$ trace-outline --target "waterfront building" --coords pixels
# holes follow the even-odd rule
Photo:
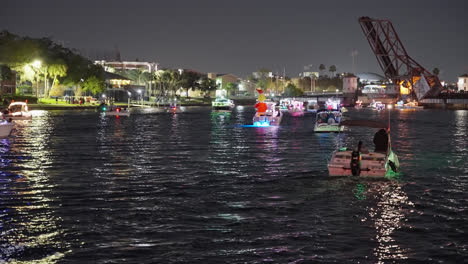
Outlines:
[[[357,73],[356,75],[359,79],[360,83],[365,84],[382,84],[388,81],[387,80],[385,77],[375,73],[367,72],[363,72],[365,73]]]
[[[343,82],[343,93],[346,94],[354,94],[356,91],[358,86],[357,83],[357,76],[356,76],[353,74],[348,74],[344,76],[342,80]]]
[[[468,74],[464,74],[460,76],[459,75],[457,85],[459,93],[461,91],[468,92]]]
[[[301,72],[303,73],[299,73],[299,76],[303,78],[305,77],[314,78],[319,78],[319,72]]]
[[[11,75],[9,79],[4,80],[0,80],[0,93],[3,94],[15,94],[16,92],[16,73],[15,71],[11,71]]]
[[[126,101],[130,98],[138,100],[138,99],[142,99],[146,92],[146,87],[142,85],[137,85],[133,84],[131,80],[121,75],[109,72],[105,72],[105,78],[106,90],[105,95],[107,98],[111,98],[116,101]]]
[[[221,96],[225,96],[223,97],[230,95],[227,93],[228,83],[237,84],[239,88],[240,80],[241,82],[240,78],[233,74],[225,74],[207,73],[208,78],[215,80],[217,85],[218,85],[218,88],[215,93],[217,97]],[[239,91],[231,91],[232,94],[234,94],[238,92]]]
[[[124,61],[111,61],[99,60],[94,62],[96,63],[94,64],[102,65],[106,72],[107,71],[112,71],[112,69],[119,70],[132,70],[137,69],[150,72],[150,73],[158,71],[159,65],[158,63],[154,62]]]
[[[151,74],[158,71],[159,65],[158,63],[154,62],[127,61],[122,61],[118,60],[114,61],[98,60],[94,63],[102,66],[106,72],[112,73],[116,70],[139,70],[143,72],[148,72]],[[146,91],[152,91],[152,81],[147,82],[148,89],[144,88],[143,91],[144,91],[143,96],[146,94]],[[117,59],[120,59],[120,56],[117,56]],[[139,90],[141,89],[136,89]]]

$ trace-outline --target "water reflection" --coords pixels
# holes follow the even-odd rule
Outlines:
[[[468,150],[468,142],[466,139],[466,137],[468,133],[468,111],[466,110],[457,110],[459,111],[455,111],[455,133],[453,139],[455,141],[453,145],[454,145],[458,153],[459,152],[464,153],[466,154]]]
[[[56,185],[50,175],[45,172],[53,165],[52,155],[49,151],[50,137],[54,125],[45,111],[40,112],[36,111],[32,121],[16,122],[16,132],[14,138],[2,140],[1,154],[2,158],[2,165],[8,164],[1,173],[2,183],[1,189],[3,195],[9,198],[2,201],[0,219],[1,224],[0,261],[28,263],[54,263],[61,259],[68,250],[69,245],[63,240],[64,230],[60,227],[62,219],[56,215],[57,201],[52,193]],[[42,252],[39,255],[36,251]]]
[[[393,181],[387,182],[370,182],[366,184],[362,184],[355,193],[356,197],[363,199],[370,197],[377,202],[375,206],[367,207],[368,217],[363,217],[362,222],[371,221],[376,231],[375,239],[378,243],[374,250],[374,254],[377,258],[379,263],[387,263],[388,260],[403,260],[408,258],[409,249],[401,246],[394,236],[396,231],[402,227],[407,219],[409,210],[407,209],[415,206],[408,198],[400,183]]]

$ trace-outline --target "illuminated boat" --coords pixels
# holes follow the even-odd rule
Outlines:
[[[2,114],[3,119],[7,120],[11,118],[13,120],[31,120],[33,115],[29,112],[28,107],[26,102],[12,102],[9,106],[7,110],[3,113]]]
[[[417,102],[415,101],[410,102],[406,103],[403,102],[405,101],[398,101],[396,105],[395,103],[395,107],[398,109],[421,109],[425,108],[423,106],[419,106]]]
[[[282,112],[277,109],[276,108],[276,104],[273,102],[265,102],[267,105],[267,111],[263,113],[258,113],[257,111],[255,115],[253,118],[253,125],[256,126],[265,126],[263,127],[272,126],[279,126],[283,116]]]
[[[174,104],[173,106],[171,103],[171,106],[170,104],[166,110],[166,112],[171,113],[178,114],[176,113],[181,113],[183,112],[178,105]]]
[[[117,107],[112,110],[106,111],[104,111],[104,114],[107,116],[130,116],[130,110],[129,110],[125,108],[123,109],[119,107]]]
[[[287,112],[289,109],[291,103],[291,99],[282,99],[284,100],[280,100],[279,106],[279,110],[283,112]]]
[[[389,131],[386,125],[380,122],[364,120],[344,120],[341,125],[367,127],[376,128],[380,129],[374,137],[374,143],[376,147],[375,151],[369,151],[362,147],[362,143],[360,140],[356,150],[346,148],[341,148],[333,153],[330,161],[328,165],[329,176],[346,176],[373,177],[384,178],[395,174],[399,172],[399,163],[397,155],[392,151]]]
[[[0,138],[5,138],[9,136],[14,127],[14,123],[9,122],[7,121],[3,121],[1,122],[0,123]]]
[[[354,107],[357,109],[362,109],[362,101],[361,100],[357,100]]]
[[[304,111],[303,102],[292,100],[288,108],[288,112],[290,115],[295,117],[302,116],[304,115]]]
[[[343,131],[344,127],[341,124],[341,119],[342,115],[340,111],[336,110],[319,110],[316,116],[316,120],[314,128],[314,132],[319,133],[324,133],[333,132],[337,133]]]
[[[381,103],[383,102],[377,101],[373,101],[369,106],[369,107],[379,111],[385,109],[385,104]]]
[[[234,101],[223,97],[219,97],[212,101],[212,108],[215,110],[233,110],[231,109],[235,106]]]

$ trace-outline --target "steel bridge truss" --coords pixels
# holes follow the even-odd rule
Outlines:
[[[416,76],[424,76],[424,77],[428,84],[430,89],[425,93],[423,97],[429,97],[438,95],[442,89],[442,86],[437,76],[434,75],[419,64],[407,54],[405,49],[392,24],[389,20],[380,20],[367,17],[361,17],[359,20],[360,25],[386,77],[390,79],[397,84],[405,80],[411,80]]]

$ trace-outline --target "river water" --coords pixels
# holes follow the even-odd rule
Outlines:
[[[19,122],[13,136],[1,141],[0,206],[0,263],[441,263],[461,263],[468,259],[468,132],[468,111],[421,110],[417,111],[391,111],[391,132],[393,149],[400,158],[402,174],[395,180],[370,180],[328,177],[326,164],[333,150],[340,146],[356,146],[358,139],[371,148],[374,129],[353,128],[341,134],[313,134],[314,113],[299,117],[284,116],[281,128],[258,128],[241,126],[251,124],[254,108],[238,106],[230,113],[213,112],[208,107],[190,107],[180,114],[162,113],[150,110],[136,111],[129,117],[103,117],[92,111],[36,111],[32,121]],[[387,122],[388,112],[364,110],[345,112],[346,119],[371,119]]]

